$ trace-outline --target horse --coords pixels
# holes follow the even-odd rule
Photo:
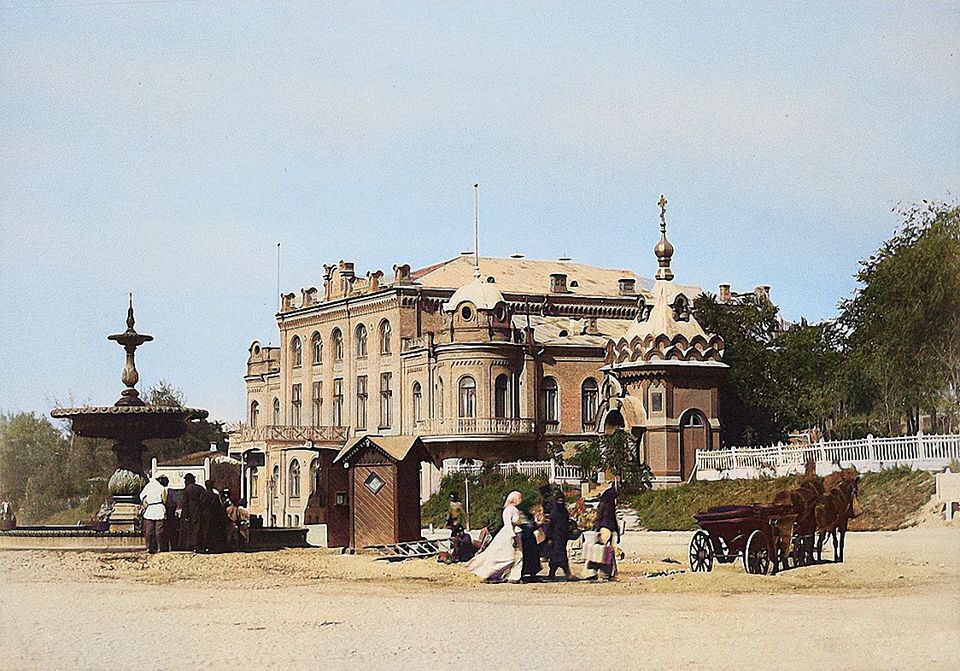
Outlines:
[[[780,537],[783,552],[782,561],[785,568],[787,556],[793,556],[796,565],[812,564],[816,526],[815,509],[824,489],[822,481],[815,473],[815,461],[809,460],[806,464],[804,477],[800,485],[795,488],[781,491],[774,497],[773,504],[789,506],[795,519],[791,530],[777,528],[777,533]],[[783,542],[784,535],[789,535],[789,541]],[[798,541],[795,547],[793,541],[794,535]]]
[[[858,499],[860,476],[855,468],[848,468],[831,474],[824,479],[825,491],[821,496],[815,508],[817,539],[817,553],[818,561],[822,561],[822,547],[827,534],[831,536],[834,548],[834,562],[843,563],[844,543],[849,521],[863,513]]]

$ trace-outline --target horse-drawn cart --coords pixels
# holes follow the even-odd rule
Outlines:
[[[701,528],[693,534],[689,547],[689,558],[691,570],[695,572],[708,572],[712,570],[714,559],[719,563],[731,563],[742,557],[745,572],[753,574],[765,574],[769,572],[772,562],[774,574],[781,561],[788,553],[796,516],[790,506],[754,504],[711,508],[694,516]]]

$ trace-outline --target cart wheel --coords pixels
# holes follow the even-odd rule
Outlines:
[[[712,569],[714,554],[713,548],[708,533],[703,530],[699,530],[692,536],[689,547],[689,559],[692,572],[710,572]]]
[[[765,575],[768,573],[770,562],[770,550],[768,540],[760,530],[754,530],[749,537],[743,555],[743,562],[745,570],[748,574],[760,574]]]

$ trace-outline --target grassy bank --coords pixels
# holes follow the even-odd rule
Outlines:
[[[691,530],[697,527],[693,514],[715,506],[770,502],[780,490],[798,485],[800,476],[771,479],[697,482],[669,489],[649,491],[629,498],[627,502],[637,510],[641,525],[651,530]],[[878,473],[870,473],[862,475],[859,499],[865,513],[850,523],[851,530],[891,530],[909,526],[911,518],[934,494],[934,481],[930,472],[914,471],[904,467],[891,469]]]

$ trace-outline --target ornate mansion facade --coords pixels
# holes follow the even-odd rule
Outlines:
[[[418,436],[436,464],[449,457],[504,460],[543,458],[549,444],[580,441],[622,427],[637,439],[637,458],[647,462],[661,480],[678,482],[690,476],[695,451],[720,444],[716,386],[725,366],[720,361],[723,341],[704,332],[690,310],[699,288],[675,284],[669,262],[674,250],[667,240],[661,204],[661,240],[655,249],[659,267],[652,282],[625,270],[593,267],[565,259],[554,261],[463,255],[416,270],[397,264],[390,279],[380,271],[358,275],[350,262],[324,266],[323,286],[282,295],[277,320],[280,344],[273,348],[254,341],[250,347],[246,375],[248,417],[230,448],[244,460],[244,491],[252,513],[263,515],[266,523],[283,526],[330,522],[335,515],[347,515],[348,499],[336,454],[361,436]]]

